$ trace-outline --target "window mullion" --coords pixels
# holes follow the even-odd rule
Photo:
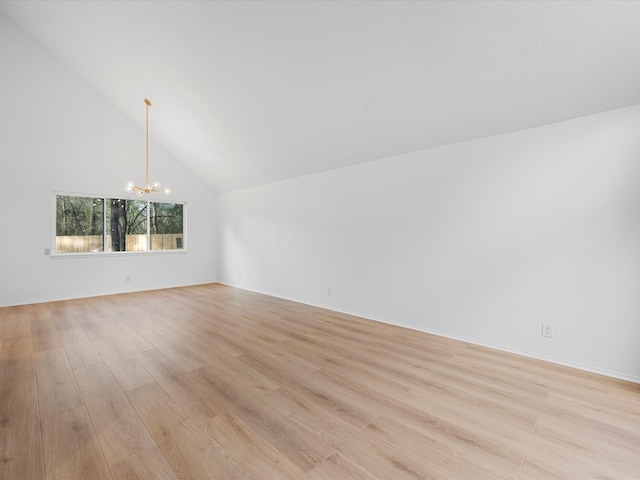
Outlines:
[[[103,231],[102,238],[103,236],[102,248],[102,252],[106,252],[107,250],[107,233],[106,235],[107,229],[107,197],[103,197]]]
[[[150,216],[151,212],[150,207],[150,201],[147,201],[147,208],[146,223],[147,239],[146,237],[147,243],[147,251],[151,251],[151,243],[150,222]]]

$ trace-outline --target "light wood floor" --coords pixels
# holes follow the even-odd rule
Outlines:
[[[0,309],[0,479],[7,480],[298,479],[302,480],[437,479],[539,479],[640,479],[640,386],[509,354],[218,285],[207,285],[166,290],[5,308]]]

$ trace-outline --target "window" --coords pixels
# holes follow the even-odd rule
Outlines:
[[[107,208],[105,224],[107,228],[106,245],[106,251],[147,251],[147,202],[139,200],[111,199],[107,199]]]
[[[185,249],[185,205],[181,203],[156,202],[143,200],[134,200],[118,198],[94,197],[69,194],[55,194],[56,213],[55,254],[76,253],[122,252],[135,252],[181,250]]]
[[[163,203],[149,202],[150,214],[149,221],[150,243],[151,250],[183,249],[183,230],[184,208],[183,204],[169,203]]]
[[[98,252],[104,250],[104,199],[88,197],[56,195],[56,240],[55,253],[80,252]]]

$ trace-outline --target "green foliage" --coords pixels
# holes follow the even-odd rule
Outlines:
[[[183,205],[181,204],[150,202],[150,232],[153,234],[178,234],[183,233]]]
[[[126,234],[130,235],[135,234],[146,234],[147,201],[137,200],[112,199],[108,199],[109,204],[115,205],[125,203]],[[111,217],[113,213],[113,209],[109,208],[107,211],[107,216],[106,221],[107,225],[111,225]]]
[[[104,199],[100,198],[58,195],[56,199],[56,236],[68,236],[103,235],[103,230]]]

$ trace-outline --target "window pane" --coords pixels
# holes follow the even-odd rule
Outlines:
[[[55,249],[56,253],[85,252],[94,252],[103,251],[103,225],[104,203],[103,198],[84,197],[64,195],[56,195],[56,244]]]
[[[150,223],[151,245],[151,250],[166,250],[183,249],[184,235],[183,227],[184,221],[184,204],[150,202]]]
[[[108,199],[107,215],[106,224],[107,229],[106,242],[106,251],[147,251],[146,223],[147,219],[147,202],[138,200],[112,199]]]

